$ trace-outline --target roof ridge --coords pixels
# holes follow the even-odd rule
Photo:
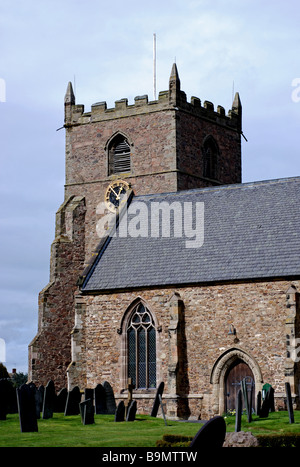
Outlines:
[[[178,196],[183,195],[189,193],[199,193],[211,191],[215,191],[236,189],[253,186],[260,186],[278,183],[283,183],[295,181],[300,182],[300,176],[293,176],[295,177],[290,177],[275,179],[271,179],[241,183],[224,185],[221,185],[210,187],[197,188],[184,190],[158,193],[147,194],[135,195],[133,199],[149,198],[166,196],[170,195],[174,195]]]

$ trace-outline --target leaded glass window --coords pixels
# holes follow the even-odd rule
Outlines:
[[[156,388],[156,333],[154,323],[151,315],[148,309],[143,304],[139,304],[132,313],[129,321],[127,330],[128,346],[128,377],[132,379],[132,383],[136,389],[139,388]]]

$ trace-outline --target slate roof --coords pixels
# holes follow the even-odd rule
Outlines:
[[[204,203],[204,242],[200,248],[187,248],[185,243],[188,239],[183,232],[182,238],[155,238],[150,235],[146,238],[128,236],[127,238],[112,238],[99,254],[83,284],[82,291],[91,293],[111,290],[145,287],[200,284],[213,282],[271,278],[300,277],[300,177],[290,178],[216,187],[153,195],[137,196],[132,199],[129,209],[136,209],[142,201],[150,211],[151,202],[168,202],[193,203],[193,218],[195,218],[196,203]],[[135,216],[128,216],[129,221]]]

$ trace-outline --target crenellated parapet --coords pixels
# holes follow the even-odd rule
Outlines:
[[[137,96],[134,100],[134,104],[128,104],[128,99],[124,98],[116,101],[114,108],[107,108],[107,104],[105,101],[96,103],[91,106],[91,111],[85,113],[84,105],[79,105],[75,103],[75,98],[71,83],[69,82],[65,98],[65,127],[115,119],[123,118],[167,110],[182,111],[190,113],[195,116],[212,121],[233,129],[240,133],[242,128],[242,108],[240,98],[237,92],[231,108],[226,115],[225,108],[219,105],[214,109],[214,104],[206,100],[202,104],[200,99],[192,96],[190,102],[187,101],[187,96],[180,88],[180,82],[176,65],[174,64],[171,72],[168,90],[160,92],[157,100],[149,101],[147,95]]]

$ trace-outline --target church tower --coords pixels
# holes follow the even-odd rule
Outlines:
[[[157,101],[148,101],[148,95],[137,96],[130,106],[127,99],[117,100],[114,108],[107,108],[106,102],[96,102],[87,113],[82,105],[76,104],[75,96],[70,82],[67,88],[64,104],[65,112],[66,151],[65,198],[56,215],[56,225],[55,238],[51,247],[50,272],[50,283],[40,292],[38,333],[29,346],[29,379],[38,384],[46,384],[50,378],[54,380],[58,388],[66,386],[66,370],[72,360],[70,334],[74,326],[74,295],[77,289],[78,278],[92,257],[99,242],[96,229],[98,219],[97,206],[104,201],[106,190],[112,182],[121,179],[129,185],[135,195],[166,193],[205,187],[241,183],[241,155],[242,109],[238,92],[228,113],[219,105],[216,110],[211,102],[206,101],[202,104],[199,98],[192,97],[190,103],[182,90],[177,67],[174,63],[170,77],[168,90],[160,92]]]

